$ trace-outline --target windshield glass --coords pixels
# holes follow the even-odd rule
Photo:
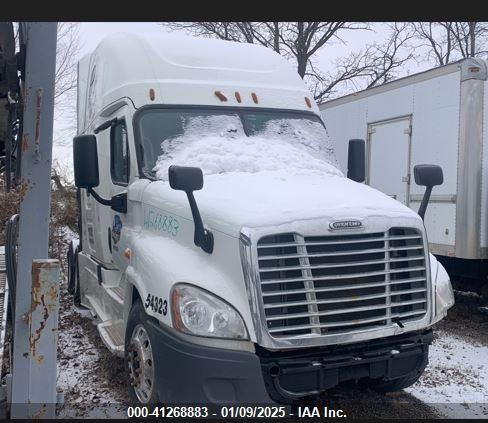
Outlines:
[[[281,113],[262,112],[256,113],[245,112],[243,115],[247,130],[250,135],[257,135],[267,137],[279,138],[292,143],[300,144],[318,152],[323,152],[323,158],[331,164],[338,167],[330,140],[325,127],[316,115],[308,115],[305,117],[302,115],[288,115]]]
[[[205,175],[235,172],[251,172],[285,170],[290,172],[312,170],[341,175],[328,135],[320,119],[315,115],[296,112],[243,111],[180,109],[152,109],[141,113],[138,127],[144,172],[160,179],[166,180],[169,166],[175,164],[201,167]]]

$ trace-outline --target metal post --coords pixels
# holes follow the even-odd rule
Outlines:
[[[26,39],[26,67],[24,93],[24,114],[22,144],[20,225],[19,232],[18,265],[16,292],[15,332],[12,375],[11,418],[54,417],[57,342],[47,334],[41,333],[49,327],[56,331],[57,321],[57,300],[46,290],[53,286],[51,278],[55,277],[56,272],[53,267],[53,263],[35,264],[34,260],[48,258],[48,237],[49,229],[52,145],[57,24],[34,22],[24,24]]]

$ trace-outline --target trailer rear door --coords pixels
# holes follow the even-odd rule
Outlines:
[[[410,177],[409,173],[410,151],[411,116],[398,118],[379,122],[372,123],[368,125],[368,184],[407,205],[409,204],[409,191]]]

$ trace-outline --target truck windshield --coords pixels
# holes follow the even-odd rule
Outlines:
[[[166,180],[167,168],[172,164],[177,164],[202,167],[204,174],[211,174],[233,172],[257,172],[263,170],[276,170],[291,166],[303,166],[303,169],[314,168],[330,173],[341,174],[326,130],[318,116],[299,112],[256,110],[241,110],[151,109],[142,113],[138,121],[138,128],[143,171],[150,176]]]

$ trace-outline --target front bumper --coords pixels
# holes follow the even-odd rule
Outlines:
[[[365,378],[390,380],[398,378],[415,371],[421,372],[428,363],[428,346],[432,340],[432,331],[428,330],[354,344],[276,352],[257,347],[256,353],[215,348],[193,344],[176,336],[170,329],[165,328],[151,321],[149,327],[154,357],[159,400],[165,403],[222,404],[251,403],[260,404],[272,402],[285,403],[293,403],[303,397],[317,395],[343,382]]]
[[[285,352],[258,350],[260,355],[263,374],[268,392],[274,401],[282,403],[292,403],[303,397],[318,395],[344,382],[363,379],[392,380],[406,376],[416,372],[421,373],[428,363],[428,348],[433,339],[432,330],[427,330],[353,344],[331,346],[327,347]]]
[[[159,401],[166,403],[221,404],[244,403],[267,403],[271,401],[266,391],[261,370],[259,356],[250,352],[230,350],[197,345],[181,339],[170,330],[150,320],[148,327],[154,354],[157,386]]]

